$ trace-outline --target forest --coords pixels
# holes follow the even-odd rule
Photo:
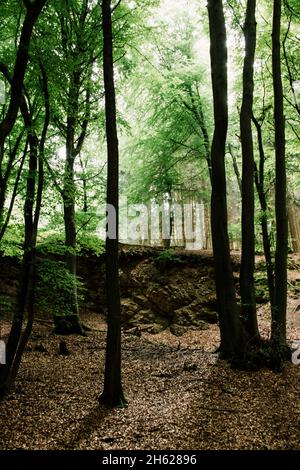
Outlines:
[[[200,464],[200,451],[265,450],[295,451],[300,449],[300,15],[300,0],[35,0],[0,0],[0,458],[8,451],[100,451],[103,463],[136,466],[147,456],[118,459],[128,451],[155,452],[160,464]],[[167,450],[176,454],[158,454]]]

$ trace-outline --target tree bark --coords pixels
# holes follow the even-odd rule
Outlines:
[[[185,250],[186,246],[186,241],[185,222],[185,200],[182,188],[180,192],[181,198],[180,197],[181,203],[181,221],[182,239],[182,245]]]
[[[65,147],[66,153],[63,186],[61,193],[63,200],[65,235],[66,259],[66,266],[73,279],[72,290],[72,298],[70,308],[71,312],[54,317],[55,332],[59,334],[85,334],[86,327],[80,322],[77,286],[77,265],[76,242],[77,235],[76,226],[76,210],[75,206],[76,198],[75,172],[74,167],[76,158],[80,153],[86,137],[88,125],[90,118],[90,84],[86,81],[86,88],[83,117],[81,120],[81,98],[83,83],[92,76],[93,53],[85,58],[81,57],[79,48],[82,40],[82,36],[87,26],[87,17],[88,1],[84,0],[80,5],[80,16],[74,5],[70,4],[68,8],[70,7],[71,29],[74,28],[74,36],[70,36],[68,27],[60,10],[61,36],[66,58],[70,64],[69,71],[69,81],[67,103],[66,122],[60,122],[60,127],[64,128]]]
[[[13,149],[7,149],[8,156],[5,168],[4,175],[3,172],[3,167],[1,168],[2,172],[1,173],[2,177],[0,179],[0,223],[1,233],[4,232],[2,228],[3,224],[7,191],[8,186],[14,163],[16,159],[22,140],[25,131],[21,131],[21,132],[17,137],[14,142]]]
[[[12,194],[7,212],[5,219],[3,218],[4,212],[4,207],[6,199],[6,192],[8,180],[11,172],[6,170],[7,178],[5,177],[1,184],[4,183],[0,189],[0,243],[5,233],[9,223],[11,215],[14,205],[18,190],[21,176],[27,152],[28,146],[28,139],[25,144],[25,145],[17,173],[15,179]]]
[[[78,104],[80,84],[80,74],[75,71],[71,75],[68,100],[68,109],[66,139],[66,155],[64,179],[63,197],[64,217],[65,230],[66,262],[67,268],[73,277],[73,287],[71,311],[78,326],[78,331],[73,332],[81,332],[79,317],[79,312],[77,292],[77,285],[76,278],[77,274],[76,243],[76,230],[75,207],[75,191],[76,191],[74,179],[75,145],[75,133],[76,119],[78,111]],[[76,318],[79,318],[77,323]]]
[[[210,180],[210,182],[212,177],[211,170],[211,161],[210,142],[208,130],[204,116],[202,102],[198,89],[197,90],[198,98],[198,102],[195,101],[195,98],[193,93],[192,86],[189,84],[187,87],[191,102],[191,107],[184,101],[185,106],[192,112],[200,128],[202,134],[204,147],[205,151],[205,157],[207,164]]]
[[[226,31],[222,0],[208,0],[208,7],[211,49],[210,53],[211,57],[212,79],[214,106],[214,116],[215,126],[211,152],[212,178],[211,219],[213,248],[215,261],[215,279],[221,337],[220,352],[225,357],[231,357],[238,352],[240,331],[234,282],[230,255],[228,231],[226,187],[225,158],[225,149],[228,126],[228,99]]]
[[[285,150],[285,123],[283,97],[283,89],[281,69],[281,16],[282,4],[281,0],[274,0],[273,9],[272,53],[272,61],[274,100],[275,145],[276,163],[276,186],[275,201],[276,223],[276,243],[275,266],[275,304],[272,313],[272,340],[279,345],[286,346],[286,320],[287,298],[287,263],[288,241],[287,207],[286,196],[286,173]]]
[[[28,293],[32,279],[32,272],[34,261],[33,228],[33,212],[37,163],[37,158],[38,140],[34,134],[29,135],[29,146],[30,150],[29,159],[29,169],[27,181],[26,197],[24,207],[25,233],[23,261],[19,288],[17,297],[16,310],[13,319],[11,330],[8,339],[6,349],[6,364],[0,367],[0,394],[6,393],[11,388],[12,384],[10,373],[13,367],[15,356],[17,352],[22,330]]]
[[[241,196],[242,196],[242,182],[240,172],[238,165],[237,159],[232,145],[230,144],[229,143],[228,148],[229,152],[232,158],[232,160],[234,172],[236,176],[237,182]]]
[[[167,199],[163,204],[163,228],[164,226],[163,233],[163,245],[164,249],[169,250],[171,246],[173,231],[173,225],[172,204],[172,194],[171,189],[168,189],[166,193],[167,197]]]
[[[106,282],[108,317],[108,324],[106,354],[104,384],[104,388],[102,393],[99,398],[100,402],[108,406],[115,407],[123,407],[127,405],[122,386],[121,371],[121,313],[119,279],[118,239],[119,221],[119,153],[116,114],[116,101],[114,81],[113,52],[111,0],[103,0],[102,4],[103,26],[102,24],[103,36],[103,62],[105,97],[106,132],[107,140],[108,169],[107,180],[107,204],[115,208],[115,220],[107,222],[116,224],[116,238],[106,238]]]
[[[253,115],[252,119],[257,131],[259,154],[259,169],[255,163],[255,184],[259,199],[262,214],[261,215],[261,225],[263,242],[264,254],[266,262],[267,270],[268,287],[271,305],[272,309],[274,305],[274,266],[272,257],[270,236],[268,228],[268,207],[265,189],[265,155],[263,143],[262,130],[261,125]]]
[[[34,185],[28,194],[29,198],[28,205],[29,210],[27,224],[29,231],[28,235],[30,257],[28,266],[24,265],[23,279],[28,277],[28,283],[26,296],[27,312],[27,323],[20,339],[11,370],[9,378],[9,387],[13,386],[20,366],[24,351],[32,331],[34,321],[35,279],[36,247],[39,221],[42,204],[42,200],[44,185],[44,151],[47,134],[50,121],[50,108],[48,84],[47,76],[42,64],[40,64],[42,85],[45,105],[45,112],[44,123],[38,149],[38,156],[33,164],[38,172],[38,178],[35,178]],[[35,201],[35,209],[33,214],[34,199],[36,182],[37,186]]]
[[[240,278],[240,283],[242,314],[245,324],[245,329],[249,339],[254,340],[259,338],[259,333],[257,320],[254,278],[255,262],[255,231],[254,214],[255,210],[254,195],[254,157],[252,127],[253,96],[254,90],[254,64],[256,45],[256,0],[248,0],[244,27],[245,45],[245,54],[243,72],[243,97],[240,118],[240,124],[242,151],[242,248]]]
[[[147,204],[147,224],[148,222],[147,231],[147,237],[146,244],[147,246],[151,246],[151,237],[152,239],[151,230],[151,226],[152,210],[152,206],[151,199]]]
[[[7,344],[7,351],[6,364],[0,367],[0,394],[4,394],[13,387],[15,380],[27,342],[30,336],[32,329],[34,317],[34,296],[35,286],[34,286],[36,246],[38,226],[42,200],[43,184],[43,161],[44,149],[49,123],[49,113],[48,88],[46,78],[44,85],[45,103],[45,119],[40,141],[32,127],[32,116],[30,115],[25,100],[21,108],[25,126],[27,127],[29,148],[29,169],[27,178],[26,195],[24,209],[25,232],[23,262],[17,298],[16,309],[13,319],[12,325]],[[26,307],[28,307],[28,317],[26,326],[23,334],[22,329]],[[39,172],[38,179],[38,187],[36,192],[37,172]]]

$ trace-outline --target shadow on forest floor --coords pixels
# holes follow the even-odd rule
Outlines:
[[[191,330],[178,339],[167,330],[157,335],[144,334],[140,337],[124,334],[123,339],[123,378],[125,394],[129,402],[129,408],[110,410],[99,405],[97,399],[103,387],[103,370],[105,350],[105,331],[93,331],[85,338],[73,336],[66,339],[71,355],[64,357],[57,355],[60,337],[49,333],[49,326],[36,324],[22,364],[15,391],[0,405],[1,449],[38,449],[61,450],[79,449],[112,450],[163,450],[254,449],[300,449],[299,435],[300,419],[299,392],[300,367],[288,363],[281,374],[266,370],[255,372],[242,372],[231,369],[226,362],[219,360],[213,352],[219,341],[218,326],[214,325],[208,330]],[[99,328],[99,316],[88,315],[84,320],[95,328]],[[267,332],[269,323],[264,313],[260,316],[261,330]],[[292,328],[288,334],[299,335],[299,331]],[[42,343],[44,347],[36,349]]]

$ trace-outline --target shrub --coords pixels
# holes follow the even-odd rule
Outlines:
[[[156,257],[155,258],[155,262],[162,266],[164,266],[176,264],[181,262],[180,258],[178,257],[173,249],[168,249],[163,251]]]
[[[85,288],[82,281],[78,278],[74,281],[74,277],[67,269],[64,262],[46,259],[37,259],[36,264],[36,304],[39,311],[46,313],[50,312],[55,316],[63,316],[72,315],[71,304],[72,306],[72,294],[75,281],[77,285],[78,297],[79,303],[84,301]]]
[[[76,254],[86,254],[99,256],[105,252],[105,246],[103,240],[99,239],[96,235],[88,234],[83,232],[77,236],[77,241]],[[54,255],[63,256],[67,253],[72,253],[72,249],[65,246],[64,240],[63,236],[55,234],[47,236],[42,242],[38,243],[37,248],[37,252],[45,255],[52,254]]]

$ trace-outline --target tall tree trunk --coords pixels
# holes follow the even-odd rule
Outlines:
[[[173,230],[173,224],[172,203],[172,195],[171,190],[168,190],[166,194],[167,194],[167,199],[163,204],[163,224],[164,228],[163,232],[163,246],[166,250],[170,249],[171,245]]]
[[[20,289],[21,299],[21,308],[19,311],[19,317],[23,323],[26,306],[27,308],[27,322],[23,334],[19,333],[18,343],[16,343],[16,347],[14,359],[12,363],[7,383],[7,390],[14,386],[15,380],[20,366],[24,351],[31,334],[34,320],[34,305],[35,281],[36,242],[39,216],[41,205],[41,193],[43,186],[39,186],[36,199],[36,213],[37,217],[33,216],[35,186],[36,184],[37,159],[30,164],[35,166],[35,176],[29,176],[28,179],[29,190],[27,190],[25,205],[25,230],[26,234],[25,238],[21,285]],[[41,176],[43,178],[43,171]]]
[[[79,312],[77,294],[77,286],[76,279],[77,271],[76,264],[77,266],[76,257],[76,232],[75,209],[75,195],[74,172],[74,159],[72,155],[72,151],[67,147],[67,155],[64,182],[63,200],[65,232],[66,260],[67,269],[73,277],[73,290],[71,302],[72,302],[71,309],[72,315],[75,319],[79,317]]]
[[[205,152],[205,158],[207,163],[210,180],[210,182],[212,177],[211,166],[211,161],[210,142],[208,129],[206,123],[205,117],[203,111],[203,107],[202,102],[198,88],[197,89],[198,100],[196,103],[191,84],[187,86],[187,88],[191,102],[191,106],[184,102],[185,106],[192,112],[200,128],[203,139],[204,148]]]
[[[181,198],[181,222],[182,240],[182,245],[185,250],[186,247],[186,240],[185,221],[185,199],[182,188],[180,192]]]
[[[21,132],[16,139],[12,149],[7,149],[8,156],[4,173],[0,179],[0,231],[4,234],[6,228],[2,226],[5,224],[4,217],[5,207],[7,192],[8,185],[15,161],[17,156],[24,132],[25,131],[21,131]]]
[[[207,250],[211,250],[212,249],[212,245],[211,226],[211,217],[209,204],[205,204],[204,209],[205,230],[205,244],[204,248]]]
[[[151,199],[147,204],[147,237],[146,244],[149,246],[151,246],[152,242],[151,241],[152,237],[151,230],[152,209],[152,204]]]
[[[82,171],[82,180],[83,198],[83,212],[86,213],[88,212],[88,202],[87,185],[86,166],[83,161],[80,155],[79,156],[79,160]]]
[[[55,327],[55,332],[59,334],[84,334],[84,328],[80,321],[78,301],[77,282],[76,228],[75,199],[76,190],[74,176],[74,165],[76,156],[75,143],[75,134],[76,122],[78,114],[78,105],[80,86],[80,73],[75,70],[71,76],[71,80],[68,97],[68,109],[66,139],[66,156],[64,176],[63,199],[66,257],[66,266],[73,279],[72,283],[71,302],[70,308],[71,314],[54,317]]]
[[[16,308],[10,333],[8,338],[6,350],[6,364],[0,367],[0,393],[2,394],[8,391],[12,385],[11,376],[10,376],[21,336],[28,293],[32,279],[32,272],[34,260],[33,231],[33,211],[35,188],[37,165],[37,158],[38,140],[32,133],[29,137],[30,154],[29,159],[29,170],[27,180],[26,198],[24,208],[25,230],[24,251],[21,274],[17,299]]]
[[[276,187],[275,200],[276,222],[276,243],[275,266],[275,305],[272,312],[272,338],[275,343],[286,346],[286,320],[287,298],[287,262],[288,240],[287,208],[286,195],[286,173],[285,150],[285,123],[283,97],[283,88],[281,70],[281,45],[280,41],[281,31],[281,16],[282,4],[281,0],[274,0],[273,9],[272,55],[273,84],[274,92],[274,111],[275,133],[276,173]]]
[[[254,214],[255,210],[254,195],[254,152],[253,147],[252,124],[253,97],[254,89],[254,64],[256,44],[256,0],[248,0],[244,27],[245,45],[245,53],[243,73],[243,97],[240,118],[240,124],[242,151],[242,254],[241,259],[240,282],[242,313],[245,323],[245,329],[249,339],[259,339],[259,333],[257,320],[254,278],[255,262],[255,233]]]
[[[31,257],[29,265],[24,268],[23,279],[28,277],[28,284],[26,297],[27,313],[27,323],[23,333],[22,333],[11,370],[9,380],[10,386],[13,386],[20,366],[24,351],[32,331],[34,320],[35,280],[36,258],[36,247],[40,214],[42,206],[42,200],[44,185],[44,153],[45,145],[50,119],[50,106],[49,99],[48,80],[42,64],[40,64],[41,74],[41,79],[45,104],[45,114],[44,123],[39,143],[38,154],[38,158],[33,164],[38,172],[38,177],[28,196],[27,216],[25,212],[25,225],[28,226],[28,240],[30,240],[30,249]],[[37,182],[37,187],[35,201],[35,210],[33,215],[34,199],[36,182]]]
[[[240,329],[234,282],[230,255],[228,231],[226,187],[225,158],[225,149],[228,125],[228,101],[227,66],[226,28],[222,0],[208,0],[208,7],[211,49],[210,53],[211,57],[212,79],[214,106],[214,116],[215,126],[211,152],[212,180],[211,215],[212,237],[215,265],[215,277],[221,339],[220,352],[225,357],[232,357],[238,350],[240,335]]]
[[[21,178],[22,173],[24,164],[26,158],[28,147],[28,141],[27,139],[23,152],[15,180],[13,189],[9,205],[5,219],[1,225],[0,223],[0,243],[5,233],[8,226],[13,209],[15,201],[19,187],[19,183]]]
[[[25,125],[28,131],[29,155],[29,169],[27,178],[26,195],[24,207],[25,234],[24,241],[24,250],[22,268],[18,292],[16,308],[10,333],[7,344],[7,357],[6,363],[0,370],[0,394],[4,394],[13,387],[19,368],[24,351],[32,330],[34,315],[34,296],[35,288],[34,283],[35,269],[36,246],[39,218],[41,209],[44,177],[43,166],[44,149],[50,118],[48,85],[47,78],[43,76],[45,101],[45,117],[40,142],[32,127],[32,118],[25,102],[23,102],[22,109],[22,113]],[[27,323],[23,334],[22,329],[26,307],[28,307]],[[36,192],[37,170],[38,172],[38,186]]]
[[[69,307],[70,314],[57,316],[54,318],[55,326],[55,332],[59,334],[85,334],[85,328],[80,321],[78,301],[77,282],[77,266],[76,243],[76,229],[75,206],[75,193],[74,170],[74,157],[71,149],[67,145],[67,153],[64,178],[63,201],[64,217],[66,254],[65,256],[67,269],[72,277],[72,286],[71,299]]]
[[[257,131],[259,154],[259,168],[255,163],[255,182],[261,209],[261,224],[264,254],[266,262],[267,270],[268,287],[271,305],[272,309],[274,305],[274,266],[272,258],[270,234],[268,228],[268,207],[265,189],[265,181],[264,177],[265,169],[265,155],[263,143],[262,130],[262,126],[253,115],[252,119]]]
[[[119,223],[119,154],[116,115],[116,102],[114,80],[112,23],[111,6],[111,0],[102,0],[102,9],[103,21],[102,25],[103,33],[103,60],[105,100],[106,127],[108,164],[107,185],[107,204],[115,208],[115,221],[108,220],[108,223],[112,223],[116,224],[116,237],[111,239],[107,235],[106,242],[106,284],[108,315],[108,326],[105,368],[104,389],[99,398],[100,402],[108,406],[116,407],[122,407],[127,405],[122,386],[121,373],[121,313],[119,279],[118,239]]]
[[[164,212],[163,197],[159,196],[158,198],[159,214],[158,224],[159,226],[159,246],[162,247],[163,247],[164,242],[163,237],[163,224]]]
[[[83,180],[83,212],[86,213],[88,212],[88,206],[87,189],[87,184],[86,177],[84,177]]]

